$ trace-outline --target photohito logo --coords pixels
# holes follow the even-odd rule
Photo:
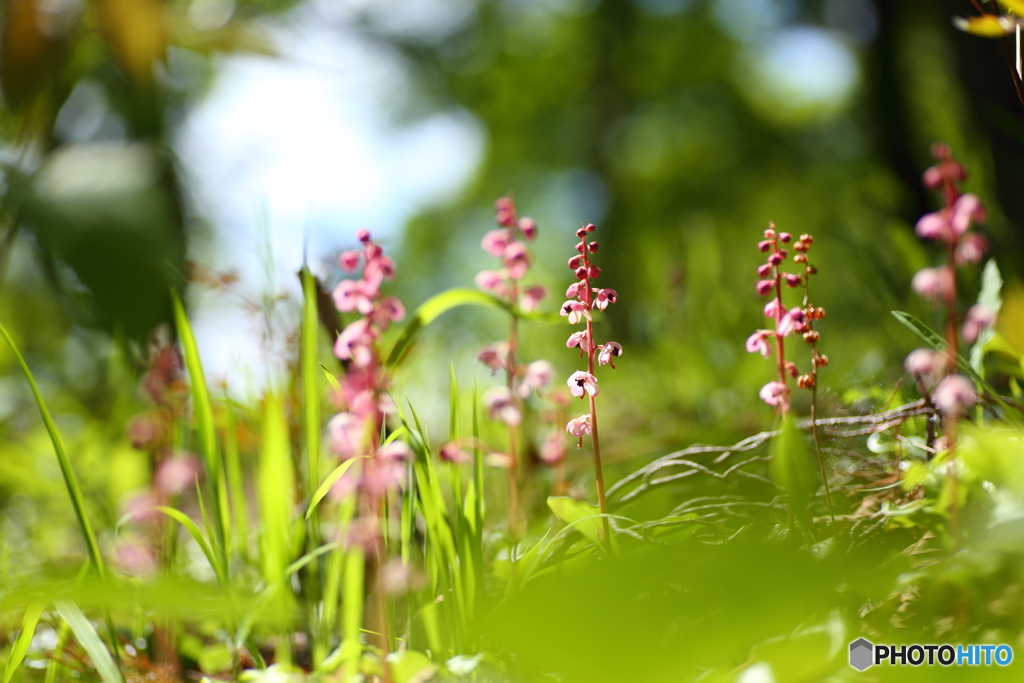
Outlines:
[[[893,666],[900,665],[918,666],[922,665],[961,666],[1007,666],[1013,661],[1013,649],[1007,645],[934,645],[876,645],[861,637],[849,644],[849,665],[861,672],[874,665],[888,664]]]

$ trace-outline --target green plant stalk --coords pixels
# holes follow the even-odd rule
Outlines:
[[[231,501],[231,507],[234,530],[233,540],[234,550],[244,558],[248,556],[248,516],[247,501],[244,490],[244,479],[240,456],[233,405],[225,396],[225,441],[224,439],[226,472]]]
[[[610,552],[613,546],[609,520],[602,463],[600,453],[600,445],[596,405],[596,397],[588,392],[591,423],[591,438],[595,475],[595,481],[598,497],[599,507],[602,517],[602,526],[605,546]],[[586,320],[587,336],[589,340],[589,350],[587,354],[588,374],[594,376],[596,349],[592,318],[588,313]],[[585,299],[584,303],[587,311],[592,310],[592,293],[589,277],[585,281]],[[586,248],[582,253],[584,267],[590,267]]]
[[[320,476],[319,469],[321,451],[320,398],[318,387],[319,364],[317,358],[319,324],[316,299],[316,283],[310,270],[304,267],[301,272],[304,299],[301,341],[302,422],[304,434],[307,478],[306,493],[307,498],[317,490]],[[312,665],[316,669],[328,654],[330,632],[329,623],[319,619],[317,608],[323,593],[318,561],[307,566],[305,584],[310,597],[310,612],[308,618],[312,628],[310,639],[312,643]],[[322,537],[320,514],[307,515],[307,551],[312,551],[320,544]]]

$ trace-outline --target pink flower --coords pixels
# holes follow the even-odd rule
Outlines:
[[[481,244],[483,249],[493,256],[497,257],[501,257],[504,251],[512,241],[507,230],[499,229],[501,230],[492,230],[486,233],[483,238]]]
[[[486,347],[478,353],[477,359],[494,372],[504,368],[507,362],[509,347],[508,342],[501,342]]]
[[[758,294],[763,296],[769,294],[773,289],[775,284],[774,280],[764,279],[758,281],[756,286],[756,290]]]
[[[560,316],[567,317],[570,324],[577,324],[581,321],[583,317],[590,318],[590,314],[585,305],[581,302],[572,300],[567,300],[562,306],[560,312]]]
[[[925,268],[916,273],[911,284],[915,292],[927,299],[936,300],[948,297],[952,292],[953,285],[951,272],[947,266],[938,268]]]
[[[512,199],[507,197],[503,197],[496,200],[495,204],[496,218],[498,225],[508,228],[515,227],[517,222],[515,205]]]
[[[439,451],[440,458],[445,461],[457,464],[465,464],[473,461],[472,456],[465,450],[459,447],[457,443],[453,442],[448,442],[443,445]]]
[[[342,269],[347,272],[353,272],[358,266],[361,253],[358,251],[353,251],[349,250],[341,253],[339,257],[339,264]]]
[[[982,203],[976,195],[972,194],[963,194],[955,203],[953,207],[953,215],[950,222],[953,230],[957,235],[962,235],[968,231],[972,222],[977,223],[984,223],[986,219],[986,212]]]
[[[576,281],[569,286],[566,291],[566,297],[570,299],[578,297],[580,294],[580,290],[583,284],[582,282]]]
[[[521,296],[520,307],[524,312],[530,312],[536,309],[539,303],[547,294],[546,289],[540,285],[535,285],[525,289]]]
[[[127,435],[133,447],[139,449],[145,448],[163,436],[164,428],[158,412],[150,412],[136,415],[131,418],[127,427]]]
[[[572,395],[579,398],[583,398],[584,393],[594,396],[598,395],[599,389],[596,377],[589,373],[584,371],[575,371],[567,381],[567,385],[570,389]]]
[[[991,310],[980,304],[971,307],[966,314],[962,330],[962,335],[966,343],[971,344],[976,342],[982,330],[995,322],[995,317]]]
[[[392,296],[384,298],[371,314],[371,321],[375,324],[382,330],[386,330],[390,322],[398,322],[405,318],[405,310],[400,300]]]
[[[918,221],[915,227],[915,234],[922,239],[935,240],[941,239],[948,240],[950,233],[950,226],[942,211],[927,214],[921,217]]]
[[[133,535],[132,537],[118,539],[115,543],[113,551],[113,562],[124,573],[138,578],[147,579],[155,578],[159,573],[159,562],[153,549],[142,537]]]
[[[201,475],[202,467],[197,457],[189,453],[183,453],[164,460],[158,467],[154,476],[154,485],[160,493],[167,497],[180,494],[195,489],[197,478]]]
[[[803,310],[799,307],[794,307],[785,313],[779,322],[777,330],[779,335],[783,336],[787,336],[795,330],[798,324],[803,323],[805,316]]]
[[[364,268],[364,278],[369,286],[376,292],[384,279],[390,279],[394,277],[395,269],[393,260],[388,257],[379,254],[377,257],[369,258]]]
[[[381,496],[390,491],[402,487],[406,474],[406,463],[414,458],[412,452],[406,442],[395,440],[382,447],[377,453],[376,457],[365,462],[361,483],[367,492],[376,496]]]
[[[938,166],[932,166],[925,171],[922,177],[922,179],[924,186],[930,189],[937,189],[941,186],[943,179],[943,174],[941,168]]]
[[[518,391],[519,396],[524,399],[529,395],[531,391],[539,391],[550,385],[555,374],[555,370],[551,363],[545,360],[538,360],[529,364],[526,369],[523,379],[519,386]]]
[[[592,430],[591,425],[591,418],[590,414],[583,414],[569,421],[566,426],[566,432],[575,437],[581,439],[583,436],[591,434]]]
[[[573,333],[568,339],[566,343],[566,348],[573,348],[578,346],[583,352],[590,352],[590,344],[587,330],[584,329]]]
[[[989,247],[988,240],[983,236],[975,232],[972,232],[965,235],[961,240],[956,249],[954,260],[957,266],[963,266],[969,264],[974,264],[980,262],[987,252]]]
[[[347,279],[341,281],[334,289],[332,295],[336,308],[343,312],[350,312],[356,309],[360,314],[367,315],[373,310],[373,302],[372,298],[376,293],[375,288],[371,288],[364,280],[357,280]]]
[[[334,354],[341,360],[352,360],[355,365],[362,367],[369,366],[373,361],[372,341],[376,336],[367,319],[361,319],[349,324],[341,333],[334,344]]]
[[[770,276],[771,272],[771,265],[766,263],[759,266],[757,270],[758,276],[762,278],[766,278]]]
[[[751,353],[759,353],[766,358],[770,356],[771,348],[767,340],[771,337],[774,337],[776,333],[771,330],[758,330],[747,339],[746,344],[746,350]]]
[[[518,402],[507,387],[493,387],[484,394],[483,401],[490,418],[496,420],[500,420],[510,426],[517,426],[521,421],[521,413]]]
[[[784,309],[780,305],[778,298],[773,298],[764,306],[764,315],[769,318],[780,320]]]
[[[546,437],[539,451],[540,458],[546,465],[552,465],[562,461],[565,457],[566,453],[564,435],[555,430]]]
[[[618,295],[614,289],[595,289],[593,292],[595,296],[593,303],[593,305],[600,310],[605,310],[609,304],[616,303]]]
[[[918,377],[927,378],[935,375],[944,365],[943,358],[945,354],[940,352],[922,348],[911,352],[905,359],[904,366],[907,372]]]
[[[785,385],[777,381],[773,381],[764,385],[760,390],[759,395],[762,400],[769,405],[778,407],[784,412],[788,411],[790,406],[789,401],[790,390]]]
[[[527,217],[523,217],[518,221],[518,226],[524,238],[528,241],[533,241],[537,235],[537,226],[534,219]]]
[[[977,396],[973,384],[964,376],[957,374],[948,376],[940,382],[932,397],[934,401],[944,416],[958,418],[965,414],[966,410],[977,402]]]
[[[499,297],[503,297],[507,295],[507,290],[505,282],[506,276],[504,272],[485,270],[478,273],[475,278],[475,283],[478,288],[485,292],[489,292]]]
[[[365,421],[348,412],[342,412],[335,415],[327,424],[328,436],[328,447],[332,453],[346,460],[359,455],[362,451],[366,425]]]
[[[525,277],[530,263],[528,251],[524,244],[520,242],[513,242],[506,247],[502,254],[503,262],[508,271],[510,279],[519,280]]]
[[[615,369],[614,363],[612,362],[612,358],[621,356],[623,352],[621,345],[616,342],[612,341],[606,343],[601,347],[597,358],[600,365],[610,365],[612,369]]]

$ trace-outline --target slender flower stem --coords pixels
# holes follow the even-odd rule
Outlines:
[[[820,445],[816,416],[818,367],[817,341],[812,341],[811,346],[812,351],[811,376],[812,380],[811,384],[812,398],[810,412],[812,432],[819,469],[824,488],[831,521],[835,524],[835,516],[830,487],[824,466]],[[806,313],[810,307],[809,282],[811,269],[806,267],[803,279],[804,290],[803,307]]]
[[[508,487],[509,491],[508,522],[509,534],[514,541],[520,537],[519,521],[518,448],[518,426],[509,424],[509,458]],[[510,322],[508,342],[509,346],[506,373],[507,386],[510,394],[514,395],[515,391],[514,380],[515,382],[516,354],[518,342],[518,318],[515,312],[515,304],[518,294],[515,281],[509,278],[509,301],[510,307],[513,311]]]

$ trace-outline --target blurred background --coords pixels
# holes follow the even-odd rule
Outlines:
[[[1024,266],[1019,225],[1024,216],[1024,126],[1003,43],[956,32],[950,19],[975,12],[968,1],[835,0],[6,0],[0,15],[0,318],[24,351],[99,498],[113,501],[148,479],[147,465],[125,435],[126,420],[145,403],[131,380],[145,369],[147,337],[170,320],[170,288],[185,291],[209,376],[243,400],[294,366],[300,268],[304,262],[330,287],[341,277],[335,258],[366,227],[398,262],[391,288],[409,309],[450,286],[471,286],[476,271],[496,266],[478,243],[493,224],[493,201],[508,193],[539,226],[532,277],[550,291],[541,309],[555,311],[572,276],[565,266],[581,223],[597,223],[602,285],[618,290],[621,300],[600,318],[599,333],[626,348],[617,371],[602,373],[603,428],[612,481],[650,459],[694,442],[727,443],[771,425],[772,413],[756,396],[773,371],[767,361],[744,351],[744,340],[764,321],[754,286],[758,239],[770,220],[787,232],[814,234],[814,303],[827,309],[820,347],[832,360],[821,376],[821,415],[873,409],[889,399],[915,340],[888,313],[900,308],[934,324],[938,319],[908,288],[914,271],[943,257],[913,236],[914,221],[937,205],[919,181],[933,141],[946,141],[971,173],[966,186],[989,205],[988,237],[1008,281]],[[0,533],[9,551],[31,520],[67,512],[44,432],[13,357],[0,348]],[[448,364],[453,361],[463,386],[498,383],[474,358],[481,345],[503,338],[506,323],[497,312],[457,310],[427,330],[396,386],[444,433]],[[525,329],[524,358],[548,358],[566,377],[579,362],[563,345],[569,326],[535,324]],[[54,524],[50,545],[73,542],[74,531]],[[976,272],[964,287],[966,305],[976,292]],[[37,502],[55,492],[54,511]]]

